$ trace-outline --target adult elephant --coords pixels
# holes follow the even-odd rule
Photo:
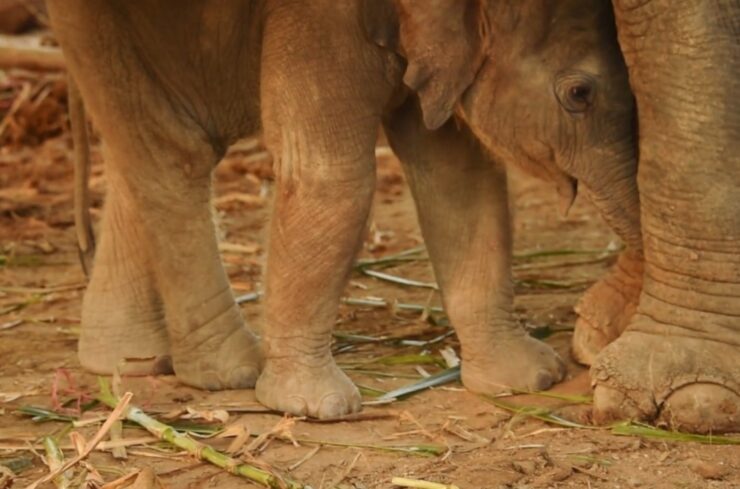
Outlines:
[[[595,387],[594,414],[599,421],[629,418],[656,420],[696,432],[740,431],[740,2],[736,0],[616,0],[615,13],[620,44],[628,66],[630,82],[636,97],[639,119],[639,185],[645,260],[644,286],[636,314],[624,334],[600,353],[591,370]]]

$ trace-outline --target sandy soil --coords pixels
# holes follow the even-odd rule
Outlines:
[[[317,488],[390,488],[394,475],[456,485],[461,489],[570,487],[577,488],[667,488],[740,487],[740,447],[654,440],[612,434],[609,429],[565,428],[504,410],[452,383],[387,405],[365,406],[365,416],[353,421],[319,423],[308,420],[282,421],[282,415],[261,409],[251,390],[209,393],[189,388],[167,377],[122,379],[121,389],[134,392],[133,403],[153,414],[169,413],[176,418],[187,407],[207,417],[228,411],[230,432],[243,425],[253,434],[265,433],[279,423],[297,442],[278,437],[248,457]],[[4,149],[0,155],[0,463],[19,470],[13,487],[24,487],[48,471],[37,452],[30,451],[44,435],[58,435],[61,446],[69,448],[69,422],[35,422],[17,411],[23,406],[58,407],[76,416],[78,403],[85,404],[97,394],[96,377],[81,370],[74,354],[85,278],[78,265],[72,219],[69,139],[63,135],[35,148]],[[232,153],[217,171],[217,206],[224,245],[223,258],[237,296],[259,289],[264,258],[264,232],[271,186],[269,158],[258,148],[243,147]],[[525,327],[555,330],[546,338],[567,359],[574,317],[572,308],[579,295],[606,270],[612,259],[602,253],[527,257],[516,259],[517,313]],[[587,201],[580,198],[567,220],[557,216],[554,189],[518,174],[511,176],[517,253],[613,249],[616,240]],[[250,483],[158,443],[129,446],[126,459],[116,459],[107,451],[94,451],[89,461],[107,482],[136,468],[152,467],[165,488],[252,487]],[[379,158],[379,184],[373,221],[362,255],[380,258],[421,244],[412,202],[396,160],[383,149]],[[387,342],[359,343],[337,338],[336,357],[357,384],[384,391],[419,380],[419,366],[431,374],[442,369],[435,363],[392,365],[377,363],[382,357],[426,353],[438,360],[441,347],[459,348],[454,335],[429,347],[401,346]],[[339,313],[337,331],[362,335],[430,339],[449,331],[441,315],[345,305]],[[387,283],[355,272],[345,295],[354,298],[379,297],[391,302],[439,305],[439,296],[430,290]],[[588,424],[589,406],[532,396],[505,399],[520,405],[548,407],[573,420]],[[421,259],[382,269],[387,273],[427,282],[433,279],[428,261]],[[554,391],[571,394],[589,394],[588,371],[570,361],[568,379]],[[92,182],[95,219],[99,217],[105,184],[97,146]],[[442,455],[421,456],[366,446],[407,446],[421,444],[435,445]],[[251,326],[260,329],[260,302],[247,302],[242,309]],[[146,432],[128,425],[123,430],[124,439],[144,437]],[[101,424],[97,421],[75,430],[89,439]],[[84,414],[84,419],[102,417],[109,411],[99,406]],[[233,438],[214,438],[203,441],[225,449]]]

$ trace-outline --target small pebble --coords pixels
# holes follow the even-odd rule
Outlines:
[[[724,478],[728,472],[728,468],[720,464],[701,460],[695,458],[687,460],[687,464],[690,469],[705,479],[714,479],[718,480]]]
[[[536,464],[532,461],[527,460],[525,461],[516,461],[512,462],[512,466],[516,471],[525,475],[530,475],[536,471]]]

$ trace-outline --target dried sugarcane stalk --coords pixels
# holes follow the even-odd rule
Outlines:
[[[149,416],[138,407],[130,405],[125,413],[125,417],[130,421],[135,422],[160,439],[166,441],[200,459],[224,469],[233,474],[244,477],[267,487],[277,489],[310,489],[309,487],[298,482],[282,478],[275,474],[252,465],[246,464],[219,451],[210,446],[197,441],[167,425]],[[98,400],[110,407],[117,405],[118,399],[111,393],[106,379],[98,378],[101,389]]]

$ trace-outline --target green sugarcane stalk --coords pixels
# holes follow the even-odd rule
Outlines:
[[[236,475],[244,477],[272,489],[310,489],[310,487],[295,481],[284,479],[274,474],[254,466],[242,463],[238,460],[218,451],[210,446],[199,442],[148,415],[136,406],[130,405],[124,414],[127,419],[140,425],[155,436],[180,448],[200,459],[211,463]],[[109,407],[115,407],[118,403],[118,399],[111,392],[106,379],[98,378],[101,391],[97,398]]]
[[[46,454],[47,462],[51,471],[53,471],[64,464],[64,454],[53,438],[48,436],[43,438],[43,444]],[[58,489],[68,489],[70,486],[70,481],[66,474],[62,472],[52,480]]]

